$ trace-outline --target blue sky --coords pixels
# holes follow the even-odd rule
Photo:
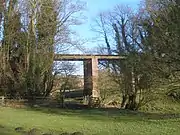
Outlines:
[[[81,0],[84,1],[87,3],[87,8],[85,12],[84,10],[84,15],[86,18],[86,19],[83,24],[74,28],[73,29],[77,32],[80,37],[81,38],[90,39],[95,37],[96,33],[95,33],[91,30],[91,26],[93,25],[95,19],[98,15],[100,12],[107,11],[113,9],[114,6],[118,4],[123,5],[123,4],[128,5],[133,8],[136,9],[138,6],[141,0]],[[91,49],[97,46],[98,46],[98,42],[92,42],[90,41],[84,44],[84,46],[85,48],[89,48],[85,51],[91,51]],[[76,69],[78,70],[75,74],[83,75],[83,71],[82,64],[84,63],[78,61],[76,65],[80,68]],[[74,51],[74,50],[70,53],[84,53],[80,51]]]
[[[91,26],[93,25],[95,19],[98,15],[100,12],[107,11],[113,9],[114,6],[118,4],[127,5],[135,9],[137,8],[141,0],[81,0],[84,1],[87,3],[87,9],[88,10],[84,11],[84,15],[86,18],[86,19],[82,25],[78,26],[75,27],[75,31],[78,33],[81,38],[89,39],[93,38],[96,33],[95,33],[91,30]],[[92,43],[90,42],[85,44],[85,47],[90,48],[92,48],[96,46],[96,43]]]

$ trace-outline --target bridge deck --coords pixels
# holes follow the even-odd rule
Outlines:
[[[125,56],[111,55],[96,55],[80,54],[55,54],[54,60],[57,61],[81,61],[90,59],[95,58],[97,58],[99,60],[114,60],[125,59]]]

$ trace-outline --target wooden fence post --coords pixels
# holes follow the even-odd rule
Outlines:
[[[4,106],[5,104],[5,97],[3,96],[0,97],[1,101],[1,106]]]

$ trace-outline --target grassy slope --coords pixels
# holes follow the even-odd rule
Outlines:
[[[152,112],[158,113],[156,112],[161,113],[171,114],[174,113],[180,113],[180,101],[176,101],[172,99],[165,96],[160,96],[162,97],[158,97],[160,98],[152,102],[147,104],[147,105],[142,107],[141,110],[144,112],[150,112],[154,113]]]
[[[74,110],[42,109],[20,109],[4,108],[0,108],[0,125],[4,126],[4,128],[0,128],[0,135],[15,135],[14,128],[20,126],[26,128],[27,130],[35,127],[40,129],[46,132],[51,131],[62,132],[60,131],[67,132],[71,132],[80,131],[86,133],[86,135],[90,135],[94,134],[99,135],[121,135],[119,134],[128,135],[132,134],[135,135],[147,135],[151,134],[156,135],[154,134],[161,135],[159,134],[166,135],[166,134],[173,135],[180,135],[180,115],[173,115],[151,114],[138,113],[132,112],[128,112],[121,110],[101,110],[97,109],[89,110],[80,110],[72,111]]]

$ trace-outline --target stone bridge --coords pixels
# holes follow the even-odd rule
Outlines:
[[[84,93],[83,91],[84,96],[91,96],[93,98],[98,98],[100,96],[100,92],[98,91],[98,87],[97,83],[98,79],[98,61],[103,61],[116,60],[125,59],[125,56],[111,55],[95,55],[77,54],[55,54],[54,59],[54,61],[83,61],[84,69]]]

